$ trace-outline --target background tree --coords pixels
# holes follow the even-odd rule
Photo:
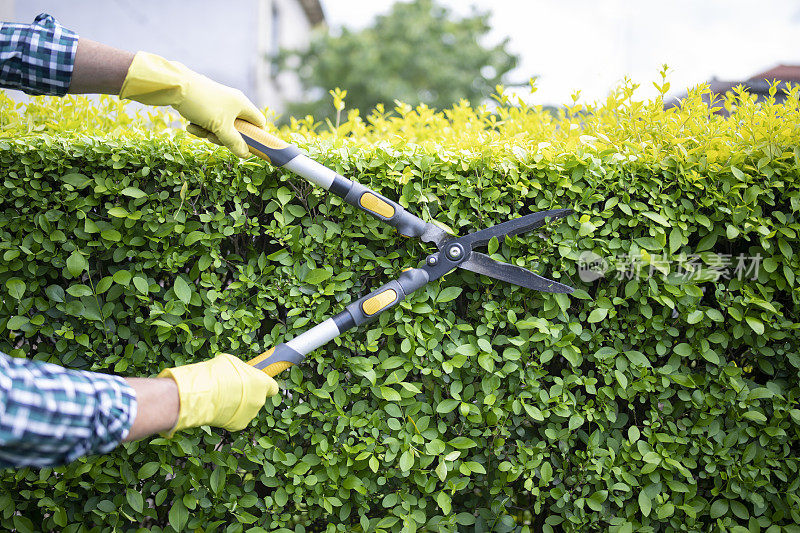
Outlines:
[[[321,35],[314,39],[307,50],[284,52],[283,69],[294,65],[310,97],[309,101],[290,106],[289,113],[296,116],[310,113],[319,119],[332,116],[334,112],[327,90],[338,87],[346,90],[348,106],[367,112],[380,103],[392,104],[396,99],[414,105],[422,103],[437,109],[447,108],[464,97],[474,105],[487,98],[517,64],[518,57],[506,50],[508,39],[495,46],[487,47],[482,44],[489,30],[489,14],[476,12],[465,18],[455,17],[450,10],[433,0],[415,0],[396,3],[388,14],[377,17],[371,26],[359,31],[343,29],[340,35]]]

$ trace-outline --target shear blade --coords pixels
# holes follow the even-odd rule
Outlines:
[[[460,239],[460,241],[474,248],[487,244],[491,238],[496,237],[501,241],[507,236],[511,236],[527,232],[533,229],[543,226],[548,219],[553,220],[565,217],[574,212],[572,209],[558,209],[538,212],[523,216],[470,234]]]
[[[467,260],[459,265],[459,267],[486,276],[538,291],[554,293],[572,293],[574,288],[540,276],[524,268],[497,261],[482,253],[472,252]]]

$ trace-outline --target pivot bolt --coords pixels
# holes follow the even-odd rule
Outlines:
[[[461,246],[457,245],[453,245],[447,249],[447,256],[450,260],[455,261],[460,260],[463,254],[463,250]]]

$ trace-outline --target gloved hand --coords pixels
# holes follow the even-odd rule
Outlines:
[[[188,129],[191,133],[217,140],[240,157],[249,157],[249,152],[246,144],[234,127],[234,119],[240,118],[262,128],[266,125],[266,118],[245,96],[241,91],[222,85],[194,72],[183,65],[146,52],[137,52],[133,59],[119,94],[120,98],[131,99],[147,105],[170,105],[192,123]]]
[[[204,425],[209,425],[235,431],[243,429],[256,415],[268,397],[275,395],[278,391],[278,385],[270,376],[229,354],[221,354],[207,361],[163,370],[157,377],[171,377],[178,386],[180,405],[177,425],[169,432],[170,436],[179,430]]]

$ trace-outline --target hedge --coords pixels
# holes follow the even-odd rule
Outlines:
[[[56,468],[0,472],[0,529],[22,531],[588,531],[800,531],[800,388],[798,256],[800,104],[794,87],[784,103],[760,102],[741,90],[707,106],[708,87],[695,88],[679,107],[663,110],[663,97],[638,102],[633,84],[624,84],[603,103],[567,106],[555,116],[499,90],[496,105],[473,109],[464,102],[444,111],[398,105],[363,116],[352,110],[338,126],[299,118],[280,131],[321,162],[399,201],[413,212],[463,233],[537,210],[571,207],[578,213],[533,235],[513,237],[488,252],[580,289],[570,296],[531,292],[462,271],[418,292],[368,327],[345,334],[281,376],[281,391],[246,430],[234,434],[205,426],[168,440],[158,438],[122,445],[115,452]],[[203,360],[222,350],[248,358],[322,320],[425,256],[426,249],[283,171],[256,159],[238,161],[229,152],[166,127],[170,119],[131,116],[111,99],[99,101],[35,99],[25,109],[1,97],[0,120],[1,350],[11,355],[55,362],[72,368],[150,376],[165,367]],[[606,267],[600,276],[586,270],[587,259]]]

